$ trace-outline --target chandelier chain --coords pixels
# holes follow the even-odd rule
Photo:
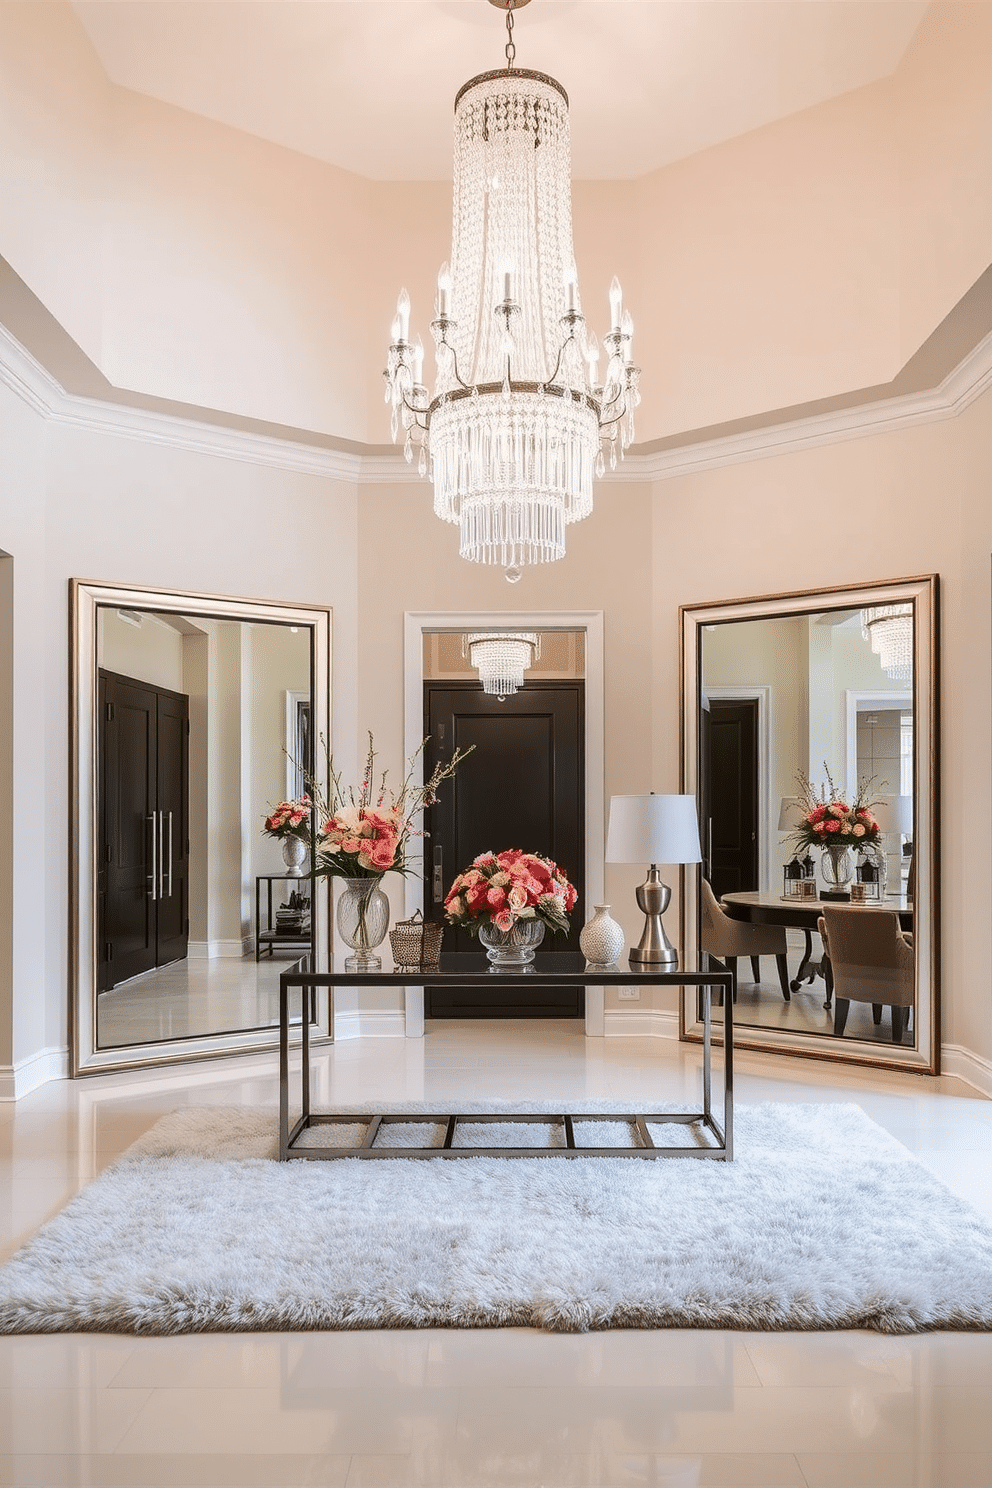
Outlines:
[[[507,71],[512,71],[516,53],[516,49],[513,39],[513,29],[514,25],[512,0],[506,11],[507,43],[505,49],[505,53],[507,60]]]

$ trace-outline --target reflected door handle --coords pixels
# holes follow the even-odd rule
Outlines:
[[[158,896],[160,900],[165,897],[164,892],[164,812],[158,811]]]
[[[167,897],[172,897],[173,891],[173,813],[170,809],[168,813],[168,838],[167,861],[168,866],[167,879]]]
[[[158,854],[157,813],[151,813],[146,819],[151,824],[151,848],[150,853],[151,871],[147,876],[149,887],[149,896],[153,902],[158,898],[158,882],[156,874],[156,865]]]
[[[443,875],[443,847],[434,847],[434,863],[432,880],[433,904],[442,904],[444,900]]]

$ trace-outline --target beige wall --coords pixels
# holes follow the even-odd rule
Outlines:
[[[665,579],[655,590],[654,690],[658,696],[677,692],[679,662],[673,615],[679,603],[738,598],[810,586],[842,585],[935,572],[941,575],[941,791],[943,1040],[992,1060],[992,998],[989,987],[992,809],[990,786],[990,564],[992,513],[987,496],[987,473],[992,463],[992,395],[987,393],[957,419],[660,482],[655,489],[656,510],[678,514],[678,522],[655,523],[655,571]],[[656,774],[671,771],[677,759],[678,740],[674,729],[655,734]]]
[[[396,292],[405,281],[413,298],[413,324],[428,344],[435,275],[450,246],[450,187],[442,183],[374,183],[110,84],[68,4],[0,4],[0,251],[115,386],[355,441],[387,443],[381,375]],[[933,6],[896,75],[669,166],[633,183],[578,183],[575,190],[576,252],[585,311],[598,335],[604,330],[609,280],[618,272],[635,319],[637,355],[646,368],[638,438],[644,441],[890,379],[992,260],[992,88],[992,6],[944,3]]]

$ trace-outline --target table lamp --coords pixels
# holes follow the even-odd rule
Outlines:
[[[883,839],[890,834],[900,834],[900,853],[901,854],[901,836],[913,836],[913,797],[909,795],[884,795],[876,799],[872,811]],[[888,854],[884,849],[884,840],[879,852],[879,864],[882,873],[881,890],[883,895],[887,892],[888,882]]]
[[[636,892],[636,902],[645,915],[644,928],[637,946],[631,949],[628,957],[630,965],[675,970],[678,964],[677,951],[668,938],[660,918],[670,903],[671,889],[662,880],[657,866],[702,862],[695,797],[688,795],[649,794],[611,797],[605,861],[613,863],[645,863],[649,865],[648,877]]]

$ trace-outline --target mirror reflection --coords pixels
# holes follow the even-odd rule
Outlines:
[[[98,605],[96,616],[97,710],[95,745],[96,809],[96,1048],[104,1051],[274,1027],[278,1019],[278,977],[286,965],[312,948],[308,849],[295,853],[299,837],[266,835],[263,823],[280,803],[302,795],[301,765],[310,769],[311,627],[206,616],[175,611]]]
[[[703,842],[703,868],[684,879],[684,952],[733,962],[739,978],[735,1022],[743,1045],[935,1070],[937,1054],[936,875],[934,857],[936,576],[851,589],[698,605],[682,610],[684,707],[684,786],[697,796]],[[685,1036],[699,1037],[699,1020],[684,1009]]]

